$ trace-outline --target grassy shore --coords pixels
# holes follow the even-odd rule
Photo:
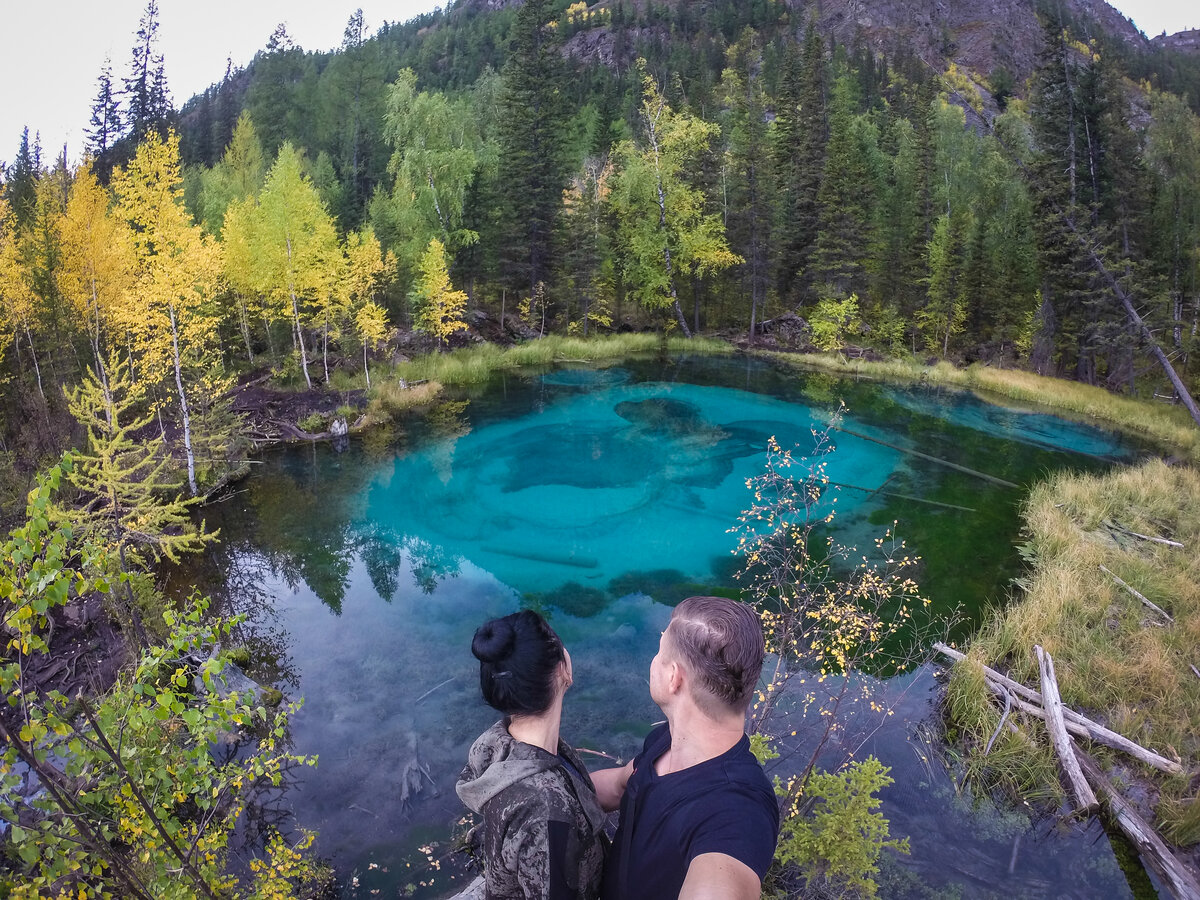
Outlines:
[[[847,359],[835,354],[770,354],[798,368],[858,378],[952,386],[982,392],[987,400],[1003,397],[1036,407],[1046,407],[1046,411],[1129,432],[1149,441],[1163,452],[1178,455],[1195,464],[1200,464],[1200,430],[1183,408],[1163,403],[1115,395],[1101,388],[1016,370],[994,368],[978,365],[960,369],[944,361],[930,367],[913,360],[889,360],[877,362]]]
[[[410,381],[435,381],[444,385],[481,383],[499,371],[540,366],[550,366],[566,362],[584,363],[623,358],[634,354],[653,352],[716,354],[733,352],[733,347],[723,342],[709,339],[673,337],[665,339],[659,334],[632,333],[586,338],[550,336],[509,347],[486,344],[442,354],[431,354],[397,365],[392,373],[392,378]]]
[[[971,644],[970,659],[1007,670],[1014,679],[1036,686],[1039,672],[1031,648],[1038,643],[1053,655],[1064,703],[1089,712],[1115,730],[1167,756],[1178,755],[1192,772],[1200,761],[1200,679],[1189,666],[1200,668],[1200,474],[1189,466],[1170,467],[1157,459],[1104,475],[1057,474],[1033,490],[1026,507],[1027,539],[1021,550],[1032,565],[1022,598],[986,625]],[[1017,734],[1004,730],[986,760],[979,752],[997,728],[1001,712],[986,692],[978,667],[957,665],[948,695],[949,715],[975,752],[972,767],[1017,788],[1058,783],[1040,722],[1020,722]],[[1172,779],[1155,775],[1162,796],[1157,815],[1165,834],[1181,846],[1200,842],[1200,802],[1188,775]],[[1115,575],[1170,615],[1172,622],[1150,609],[1111,576]],[[1183,549],[1136,537],[1132,533],[1177,541]]]
[[[706,339],[664,338],[660,335],[638,333],[585,338],[551,336],[509,347],[483,344],[443,354],[434,353],[396,365],[388,372],[382,369],[377,372],[362,427],[367,427],[429,404],[440,394],[444,386],[482,383],[500,371],[554,366],[563,363],[591,363],[625,358],[632,355],[657,352],[713,354],[729,354],[734,349],[725,342]]]

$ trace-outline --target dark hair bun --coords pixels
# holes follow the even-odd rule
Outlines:
[[[511,622],[504,617],[490,621],[479,627],[474,636],[471,649],[474,656],[484,663],[497,663],[506,658],[512,653],[516,639],[516,634]]]

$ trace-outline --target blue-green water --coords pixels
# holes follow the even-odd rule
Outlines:
[[[1032,482],[1062,467],[1095,468],[1131,456],[1131,448],[1100,430],[1034,412],[1003,408],[965,393],[843,382],[739,358],[670,358],[506,377],[451,399],[421,423],[369,433],[340,453],[328,445],[273,452],[241,491],[207,515],[224,539],[205,569],[189,568],[180,581],[203,579],[233,609],[251,613],[243,637],[274,664],[259,671],[306,701],[292,726],[295,751],[320,756],[319,767],[299,773],[279,802],[298,824],[320,831],[318,846],[345,879],[347,896],[393,896],[414,884],[421,895],[440,896],[453,889],[451,861],[436,869],[417,848],[446,840],[462,813],[452,787],[470,743],[495,717],[478,699],[477,666],[469,652],[470,635],[482,620],[530,604],[546,612],[573,654],[577,679],[566,704],[563,735],[578,745],[628,759],[659,714],[648,698],[645,673],[672,604],[690,593],[734,590],[736,518],[751,503],[745,480],[761,472],[769,437],[805,456],[842,399],[849,406],[828,461],[839,541],[865,547],[891,522],[924,560],[917,576],[936,614],[961,607],[960,636],[970,631],[989,603],[1002,602],[1017,565],[1018,505]],[[881,686],[903,694],[898,713],[881,729],[863,722],[867,745],[894,767],[898,783],[883,796],[895,835],[910,835],[914,854],[890,867],[888,896],[1131,896],[1102,831],[1094,825],[1064,830],[986,805],[972,805],[914,729],[934,716],[931,669]],[[797,736],[787,752],[802,754],[806,728],[796,721]]]

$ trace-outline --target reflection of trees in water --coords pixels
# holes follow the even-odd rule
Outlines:
[[[434,439],[428,450],[431,464],[435,472],[443,484],[447,484],[452,476],[454,453],[458,439],[470,433],[472,427],[465,413],[470,400],[445,401],[438,405],[427,415],[426,422]]]

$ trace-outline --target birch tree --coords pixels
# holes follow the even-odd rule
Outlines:
[[[613,194],[620,222],[620,232],[627,251],[625,266],[632,293],[648,308],[670,310],[685,336],[692,336],[678,301],[677,280],[693,272],[708,274],[744,261],[728,248],[723,221],[716,215],[704,211],[704,193],[688,182],[687,174],[696,168],[700,155],[718,135],[719,127],[690,114],[671,109],[652,76],[647,73],[644,59],[639,62],[643,92],[639,109],[640,141],[623,141],[616,150],[620,165]]]
[[[191,494],[198,494],[187,388],[184,375],[185,356],[202,357],[218,325],[210,307],[220,269],[219,247],[206,238],[183,209],[178,136],[172,131],[164,141],[151,131],[141,143],[128,167],[114,171],[113,182],[120,217],[130,226],[133,255],[133,279],[120,307],[120,318],[139,354],[141,367],[148,378],[165,380],[173,377],[174,399],[178,407]]]

